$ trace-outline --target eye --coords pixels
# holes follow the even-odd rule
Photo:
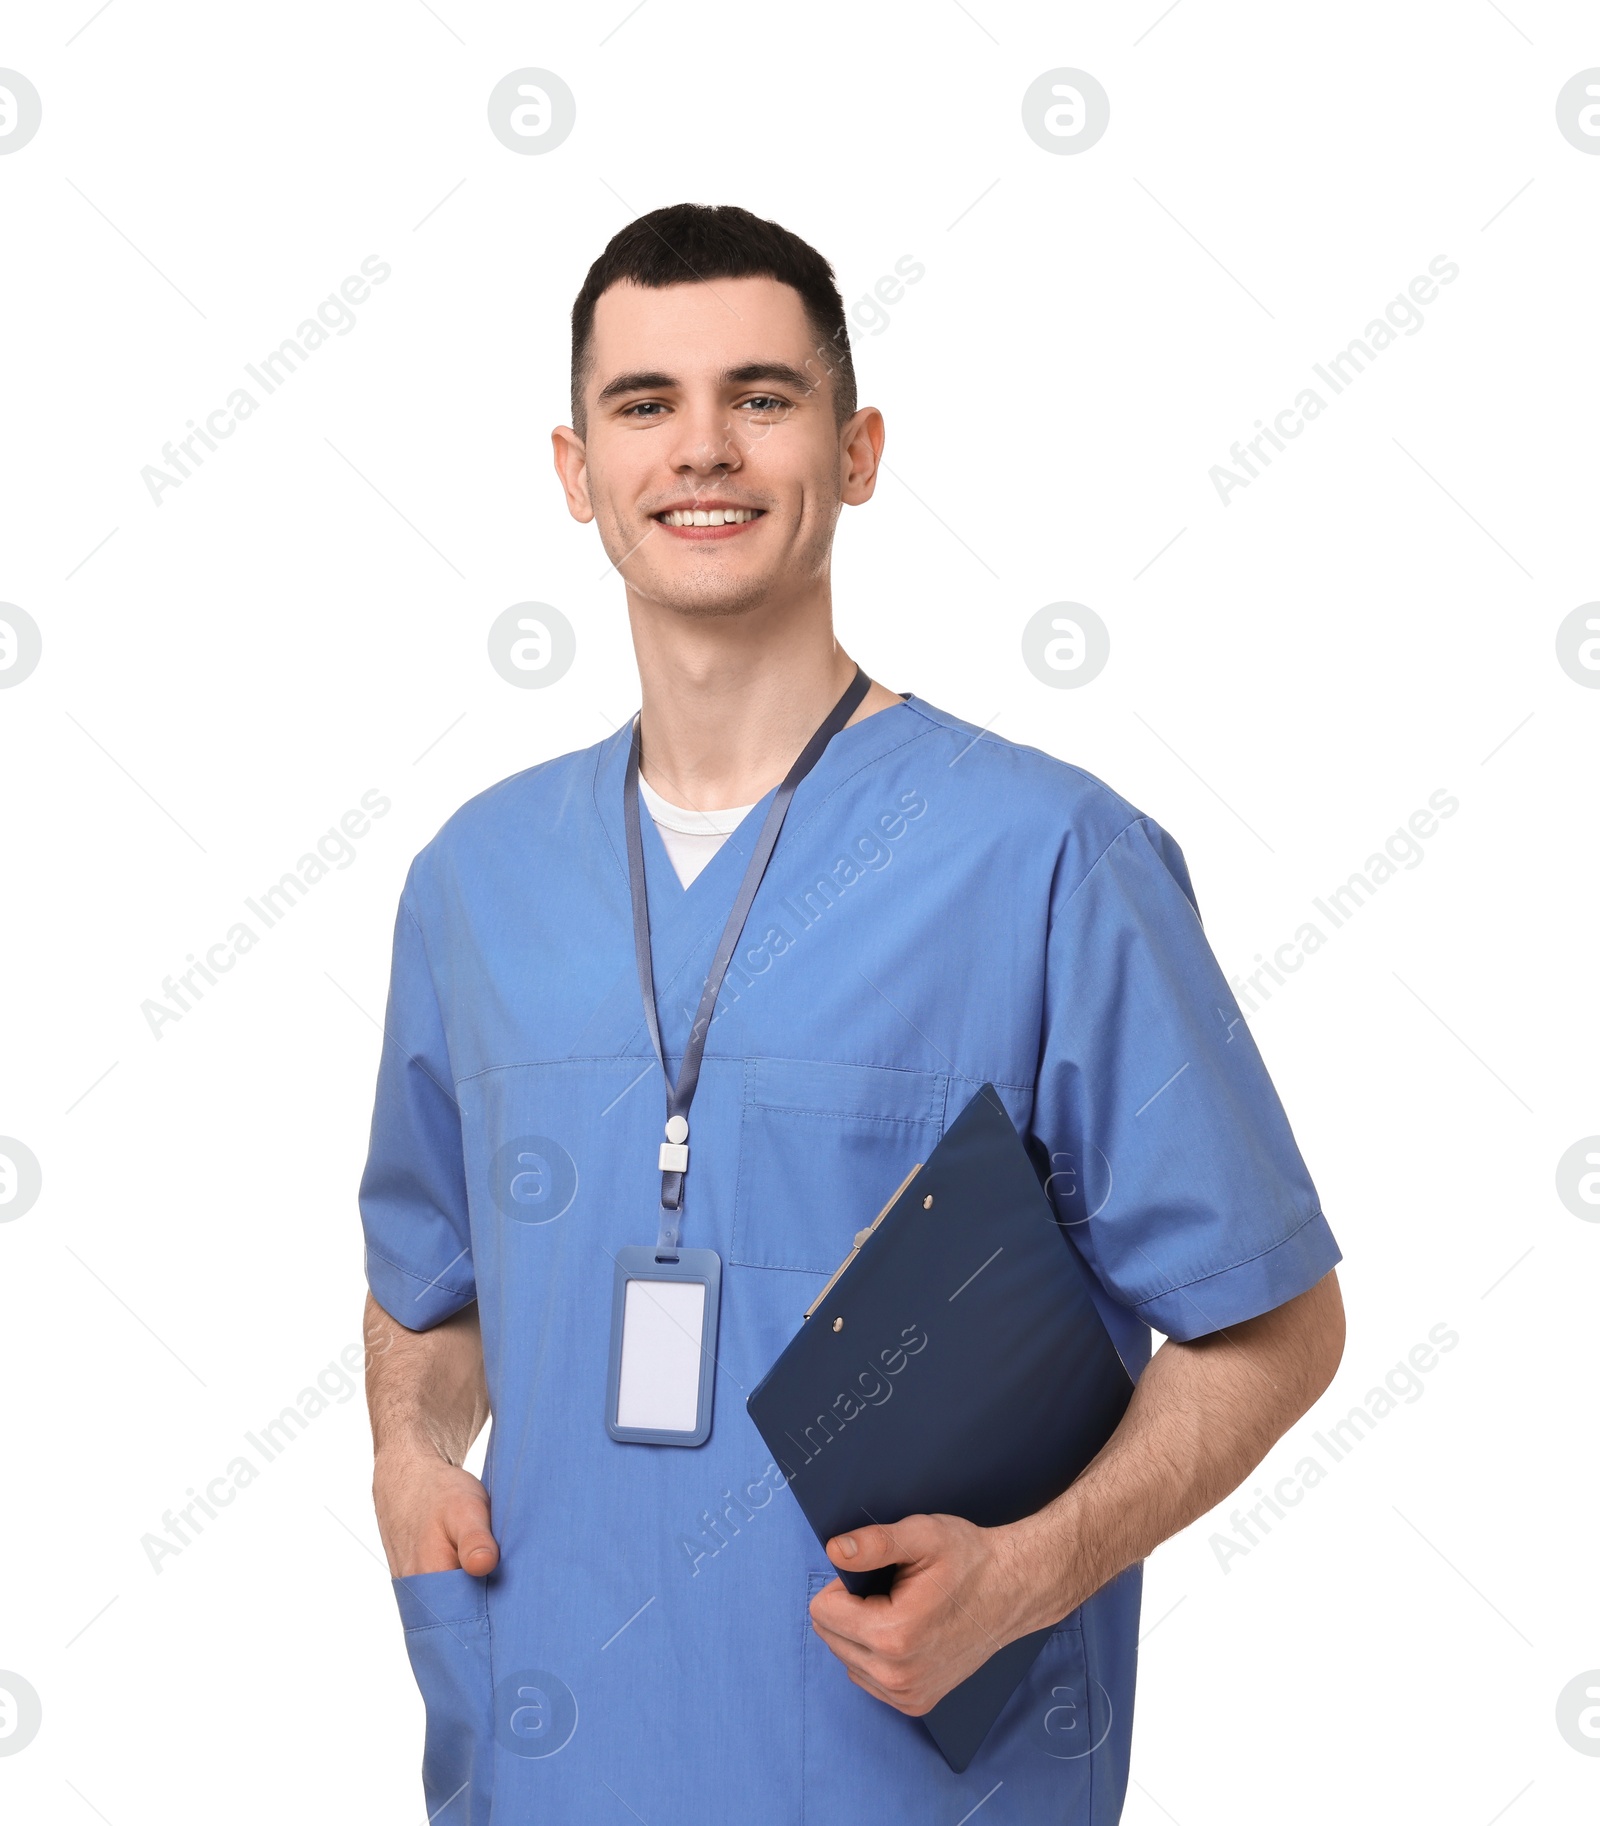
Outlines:
[[[741,402],[741,407],[750,409],[757,413],[764,414],[782,411],[788,409],[790,402],[773,395],[755,395]]]
[[[634,417],[643,420],[664,412],[666,408],[661,402],[651,401],[639,401],[622,409],[618,416],[625,417]]]

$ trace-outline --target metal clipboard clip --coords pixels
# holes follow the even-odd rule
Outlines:
[[[803,1320],[808,1320],[823,1302],[831,1290],[856,1257],[865,1241],[871,1235],[908,1187],[923,1163],[918,1162],[913,1167],[870,1224],[856,1233],[851,1250],[803,1314]]]

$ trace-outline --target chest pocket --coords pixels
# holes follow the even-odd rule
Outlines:
[[[945,1128],[948,1079],[942,1074],[802,1060],[752,1059],[745,1062],[740,1127],[740,1147],[730,1261],[735,1264],[830,1275],[848,1253],[856,1232],[870,1223],[915,1163],[925,1161]]]

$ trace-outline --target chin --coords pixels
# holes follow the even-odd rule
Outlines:
[[[689,618],[710,619],[734,617],[751,611],[771,598],[775,580],[770,577],[699,572],[686,575],[630,580],[636,593],[652,600],[669,610]]]

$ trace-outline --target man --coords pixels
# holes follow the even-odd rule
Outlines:
[[[363,1181],[377,1512],[428,1717],[423,1780],[436,1823],[955,1823],[982,1802],[988,1819],[1110,1826],[1126,1792],[1141,1558],[1233,1489],[1330,1382],[1343,1346],[1336,1245],[1254,1043],[1202,933],[1182,855],[1169,835],[1090,775],[859,678],[831,631],[830,550],[840,508],[871,499],[885,436],[880,413],[857,405],[842,304],[826,262],[789,232],[738,209],[675,206],[622,229],[590,272],[573,310],[572,425],[554,432],[555,463],[573,518],[593,523],[624,584],[644,703],[637,728],[507,779],[465,804],[415,860],[402,897],[369,1163]],[[988,1530],[945,1515],[897,1517],[818,1547],[743,1406],[862,1226],[987,1080],[1045,1166],[1065,1244],[1079,1250],[1137,1391],[1117,1434],[1077,1484],[1034,1517]],[[709,1438],[691,1447],[614,1437],[608,1398],[616,1257],[661,1239],[721,1262]],[[954,1775],[916,1720],[1004,1642],[1048,1626],[1054,1633],[967,1771]],[[784,778],[833,708],[842,724],[798,783],[715,1003],[684,1143],[680,1068],[716,948]],[[852,1597],[831,1569],[901,1568],[887,1597]],[[640,918],[659,1019],[659,1061],[635,955]],[[482,1485],[462,1460],[489,1413],[495,1418]],[[634,770],[648,815],[628,828]]]

